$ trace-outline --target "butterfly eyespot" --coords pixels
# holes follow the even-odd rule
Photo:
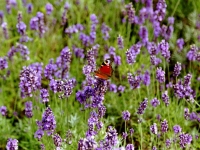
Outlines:
[[[108,59],[103,62],[107,65],[111,64],[110,63],[110,60]]]

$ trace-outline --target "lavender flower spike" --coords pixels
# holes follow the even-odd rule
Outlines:
[[[153,134],[157,135],[158,132],[157,125],[155,122],[151,127],[150,125],[150,130]]]
[[[176,77],[179,75],[182,68],[181,67],[181,63],[177,62],[175,65],[174,69],[173,76]]]
[[[130,112],[128,111],[123,111],[122,114],[123,119],[126,121],[128,121],[130,118]]]
[[[46,9],[47,15],[50,15],[52,13],[53,9],[53,5],[51,3],[47,3],[46,5]]]
[[[18,140],[9,138],[7,142],[6,149],[9,150],[18,150]]]
[[[3,115],[1,116],[6,116],[7,114],[7,107],[5,106],[1,106],[0,109],[0,113]]]
[[[31,118],[33,115],[32,109],[33,111],[32,102],[31,101],[27,101],[25,104],[25,115],[29,118]]]
[[[163,68],[157,68],[156,73],[156,79],[161,83],[165,82],[165,72],[161,69]]]
[[[119,35],[117,39],[117,41],[119,49],[123,49],[124,47],[123,39],[122,36]]]
[[[146,108],[148,103],[148,99],[146,98],[145,97],[144,101],[141,102],[137,112],[137,114],[141,115],[142,114],[143,114]]]

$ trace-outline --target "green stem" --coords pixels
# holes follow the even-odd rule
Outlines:
[[[142,147],[142,142],[143,142],[142,138],[143,136],[142,131],[142,127],[140,122],[140,139],[141,137],[140,141],[141,145],[141,150],[143,150]]]
[[[178,6],[180,2],[180,0],[178,0],[172,13],[171,16],[173,16],[175,12],[176,11]]]
[[[69,118],[68,114],[69,110],[68,101],[68,97],[67,100],[67,105],[66,103],[67,107],[66,105],[67,109],[67,129],[69,129]]]
[[[125,123],[125,135],[127,133],[126,130],[126,120]],[[124,148],[126,144],[126,139],[124,139]]]

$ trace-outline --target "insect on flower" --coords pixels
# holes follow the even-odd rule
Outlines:
[[[96,78],[105,80],[109,79],[112,75],[113,70],[111,64],[111,59],[106,59],[102,64],[98,70],[96,71],[95,72],[95,76]]]

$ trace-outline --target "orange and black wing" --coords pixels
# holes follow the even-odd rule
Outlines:
[[[96,71],[95,72],[95,77],[106,80],[110,78],[112,75],[112,71],[113,73],[111,65],[107,66],[105,65],[101,65],[101,67]]]

